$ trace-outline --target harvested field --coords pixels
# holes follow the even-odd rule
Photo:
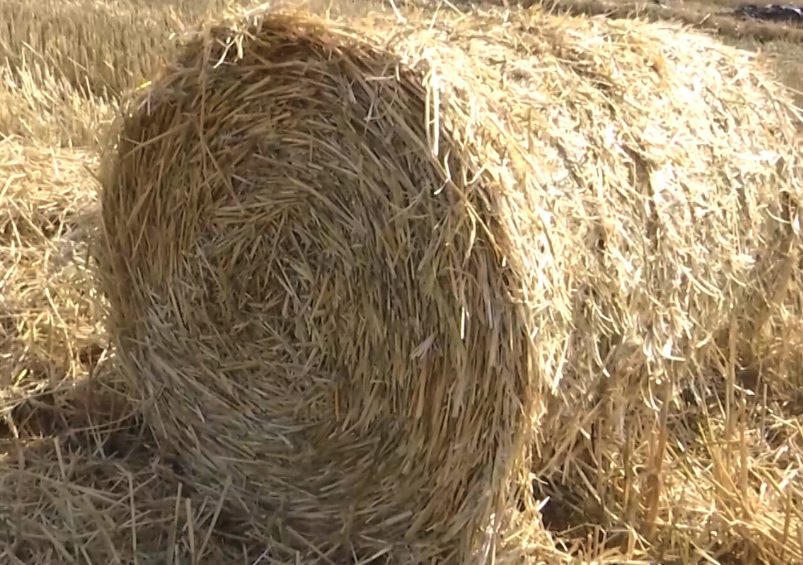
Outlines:
[[[315,7],[345,20],[337,24],[308,14],[238,18],[171,48],[169,36],[219,8],[211,3],[198,6],[141,4],[145,18],[131,18],[118,4],[98,5],[104,23],[134,43],[145,21],[158,21],[158,39],[136,63],[117,52],[113,69],[100,70],[117,44],[94,37],[95,55],[59,56],[74,43],[42,40],[36,50],[50,54],[46,75],[28,76],[8,62],[7,96],[15,111],[0,114],[0,127],[16,135],[0,144],[0,408],[0,562],[39,563],[788,563],[803,560],[801,469],[801,294],[798,205],[802,184],[798,110],[752,55],[675,25],[475,9],[469,18],[444,4],[437,11],[400,4],[370,18],[344,5]],[[116,143],[100,168],[98,150],[120,102],[127,116],[112,129]],[[119,85],[113,92],[80,87],[75,76]],[[30,23],[24,37],[35,38],[44,24]],[[86,71],[65,64],[79,56]]]
[[[0,136],[17,135],[27,139],[35,139],[54,146],[84,146],[103,143],[103,135],[113,119],[121,98],[157,75],[166,59],[173,55],[174,34],[182,34],[204,18],[220,12],[227,3],[220,0],[205,0],[163,3],[140,0],[134,3],[121,0],[41,0],[34,2],[23,0],[0,0],[0,12],[3,18],[0,35]]]

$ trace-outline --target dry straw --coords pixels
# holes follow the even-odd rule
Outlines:
[[[41,0],[35,3],[24,0],[0,0],[0,12],[3,22],[0,28],[0,136],[12,135],[54,146],[100,145],[105,131],[115,115],[117,101],[159,71],[165,58],[172,56],[175,43],[171,37],[197,25],[211,14],[217,14],[229,2],[222,0],[172,0],[168,2],[141,0],[134,3],[123,0]]]
[[[541,476],[576,474],[578,443],[597,441],[587,456],[600,465],[620,461],[630,415],[651,454],[640,502],[630,517],[642,536],[652,536],[664,515],[660,485],[668,408],[679,391],[720,366],[721,348],[735,343],[744,356],[779,291],[797,239],[794,220],[802,185],[795,115],[780,87],[755,72],[750,56],[669,26],[548,17],[537,11],[460,16],[447,10],[339,25],[300,15],[262,14],[244,27],[217,28],[191,42],[173,66],[127,112],[104,174],[103,217],[110,251],[104,256],[104,287],[111,303],[111,322],[131,386],[145,401],[145,413],[164,453],[176,453],[188,473],[225,493],[229,510],[245,509],[268,537],[324,562],[392,556],[404,562],[491,560],[497,540],[493,534],[516,498],[531,503],[524,491],[533,464]],[[665,430],[651,445],[642,430]]]
[[[94,159],[86,153],[22,145],[17,139],[0,139],[0,282],[0,400],[35,396],[34,389],[56,385],[62,381],[73,381],[88,376],[81,360],[102,343],[99,316],[92,294],[92,277],[88,263],[88,235],[98,226],[97,185],[87,169]]]
[[[171,1],[167,7],[161,2],[141,0],[135,3],[118,0],[43,0],[36,4],[20,0],[0,0],[4,24],[0,32],[0,61],[12,75],[31,73],[34,81],[48,75],[88,97],[106,99],[119,97],[157,71],[173,45],[170,35],[197,23],[204,15],[221,10],[228,3],[222,0]]]

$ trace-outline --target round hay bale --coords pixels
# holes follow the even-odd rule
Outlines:
[[[469,139],[457,139],[425,79],[426,69],[405,66],[397,53],[317,21],[273,15],[243,36],[221,28],[191,47],[124,122],[103,197],[104,217],[111,245],[109,296],[124,358],[131,366],[133,385],[153,401],[149,415],[159,437],[185,453],[196,476],[234,479],[233,486],[321,551],[344,542],[383,551],[388,541],[411,540],[432,530],[444,546],[434,546],[437,555],[472,547],[482,525],[502,506],[512,467],[522,448],[532,399],[530,334],[523,312],[509,304],[505,287],[521,291],[519,276],[502,262],[505,231],[488,232],[489,180],[476,180],[478,155],[464,155]]]
[[[505,512],[527,481],[532,432],[550,390],[569,402],[553,402],[550,422],[565,424],[606,370],[622,365],[658,378],[667,358],[706,362],[705,340],[738,313],[749,312],[762,265],[777,254],[756,252],[785,238],[782,192],[797,199],[801,187],[794,126],[780,90],[753,71],[747,56],[673,27],[553,18],[534,11],[441,19],[408,15],[405,23],[369,19],[349,27],[295,15],[271,14],[242,29],[218,28],[188,45],[183,55],[128,112],[104,175],[103,212],[109,245],[103,270],[114,332],[131,384],[147,401],[147,419],[166,448],[176,449],[193,477],[210,485],[218,480],[233,503],[247,508],[280,542],[330,557],[340,545],[359,556],[405,549],[408,562],[484,560]],[[539,457],[566,450],[564,430],[551,423],[557,446],[542,437],[535,443]]]

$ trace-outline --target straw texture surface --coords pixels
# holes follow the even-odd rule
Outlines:
[[[146,402],[146,414],[163,450],[179,453],[187,471],[226,492],[230,505],[251,510],[279,541],[327,560],[391,555],[409,563],[488,559],[501,516],[524,493],[531,464],[547,473],[567,462],[583,430],[576,417],[596,417],[616,391],[628,393],[604,422],[608,430],[647,400],[659,419],[670,365],[675,385],[712,363],[719,330],[736,326],[748,337],[780,275],[771,270],[798,237],[791,227],[801,178],[794,117],[781,89],[751,70],[749,56],[670,27],[550,19],[537,11],[452,18],[406,15],[404,21],[366,20],[346,27],[298,15],[262,14],[247,26],[218,28],[195,40],[125,116],[104,173],[103,216],[109,246],[103,268],[113,327],[130,382]]]

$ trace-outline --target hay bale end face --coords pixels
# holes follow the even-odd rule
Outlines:
[[[222,30],[213,39],[189,47],[183,59],[124,122],[103,198],[104,216],[112,249],[108,288],[122,347],[142,396],[153,399],[152,422],[159,436],[193,457],[192,469],[202,477],[233,475],[234,487],[256,494],[259,505],[323,549],[359,534],[357,545],[384,547],[387,542],[435,535],[444,554],[477,545],[474,538],[502,502],[521,441],[530,394],[528,332],[520,312],[506,305],[503,258],[483,222],[487,186],[476,182],[463,146],[443,125],[426,126],[437,115],[421,69],[407,68],[395,54],[310,20],[273,16],[233,44]]]
[[[772,269],[792,238],[789,202],[800,201],[801,176],[794,121],[781,91],[752,70],[748,55],[667,25],[554,18],[532,11],[439,21],[410,17],[405,25],[375,19],[349,29],[298,16],[269,15],[243,32],[222,28],[195,42],[125,117],[105,174],[103,213],[109,244],[104,271],[112,321],[131,382],[147,400],[149,422],[165,445],[180,450],[190,472],[206,482],[231,480],[232,504],[259,509],[284,542],[325,552],[341,546],[364,556],[405,545],[408,561],[464,561],[489,551],[488,525],[500,520],[528,480],[530,457],[552,470],[568,455],[582,430],[583,415],[599,412],[600,395],[639,390],[624,404],[605,406],[606,429],[619,430],[626,410],[644,410],[655,384],[684,359],[676,384],[715,361],[712,336],[738,317],[749,331]],[[529,452],[535,423],[541,434]]]

